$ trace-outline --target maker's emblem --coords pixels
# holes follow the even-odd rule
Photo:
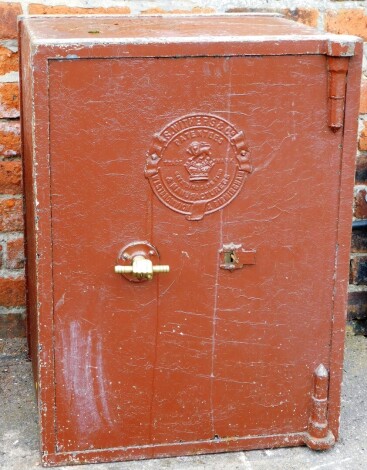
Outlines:
[[[201,220],[204,215],[217,211],[231,202],[239,193],[247,176],[252,170],[249,157],[249,153],[244,134],[223,118],[214,115],[204,114],[186,115],[172,122],[159,133],[154,135],[151,147],[147,154],[147,160],[145,170],[145,175],[149,180],[153,191],[163,204],[175,211],[187,215],[188,220]]]

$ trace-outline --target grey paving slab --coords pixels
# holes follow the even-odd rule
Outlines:
[[[367,338],[351,336],[347,336],[345,366],[342,401],[341,438],[334,448],[325,452],[314,452],[305,447],[276,449],[187,457],[107,464],[82,465],[80,470],[210,470],[346,470],[367,470]],[[26,359],[24,343],[13,341],[6,345],[0,343],[0,470],[31,470],[39,468],[37,416],[31,374],[31,365]],[[76,467],[57,467],[64,470]]]

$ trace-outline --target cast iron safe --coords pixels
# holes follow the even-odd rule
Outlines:
[[[326,34],[276,16],[225,16],[71,17],[28,17],[20,21],[23,143],[26,211],[29,336],[38,398],[43,461],[46,465],[120,460],[306,444],[315,450],[331,447],[338,435],[356,131],[362,43],[355,37]]]

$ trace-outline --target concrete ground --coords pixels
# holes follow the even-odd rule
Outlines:
[[[334,448],[325,452],[314,452],[305,447],[243,452],[200,456],[108,464],[82,465],[81,470],[189,470],[193,469],[230,470],[350,470],[367,470],[367,338],[360,336],[347,336],[344,381],[342,403],[341,438]],[[22,340],[0,341],[0,469],[5,470],[32,470],[40,467],[38,448],[38,439],[37,420],[30,364],[27,360],[25,346]],[[71,467],[58,467],[65,470]]]

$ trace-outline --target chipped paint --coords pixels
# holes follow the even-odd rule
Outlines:
[[[86,336],[77,320],[70,323],[68,333],[61,331],[62,351],[62,372],[64,376],[65,383],[70,384],[64,391],[67,400],[69,404],[71,415],[75,417],[78,431],[83,440],[88,440],[89,435],[93,433],[99,429],[102,423],[102,419],[98,409],[95,391],[96,372],[95,370],[94,347],[92,333],[88,332]],[[103,371],[99,366],[98,372],[102,377]],[[97,360],[100,366],[100,359]]]

